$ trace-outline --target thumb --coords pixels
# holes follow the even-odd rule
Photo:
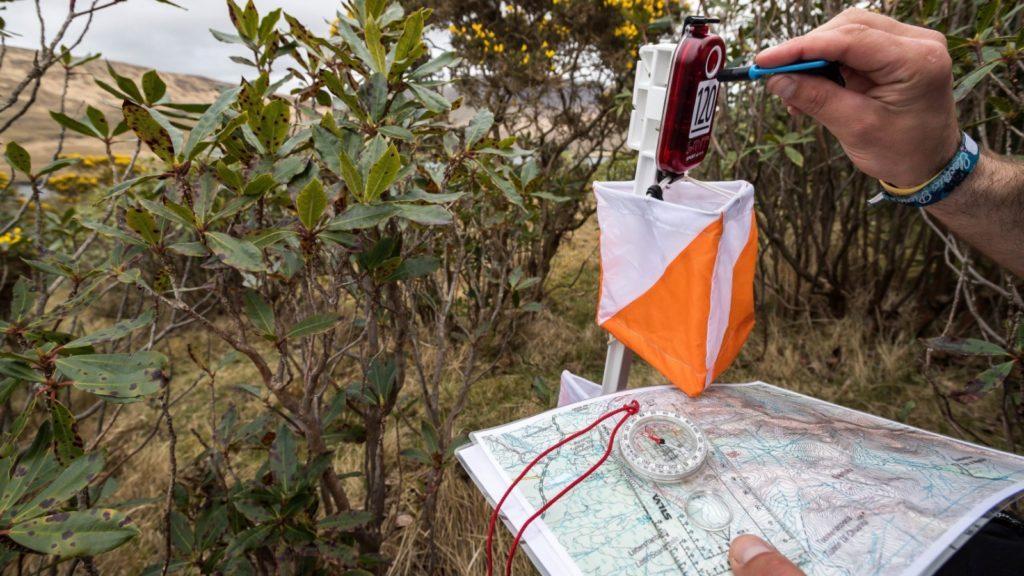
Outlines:
[[[804,572],[763,540],[754,535],[746,534],[735,538],[730,546],[729,557],[730,565],[735,576],[804,576]]]
[[[864,119],[873,117],[880,106],[879,102],[852,90],[843,87],[825,78],[800,74],[778,74],[768,79],[766,87],[772,93],[780,97],[787,106],[791,106],[820,122],[842,141],[845,131],[863,124]]]

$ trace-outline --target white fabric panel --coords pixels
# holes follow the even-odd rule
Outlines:
[[[600,396],[602,389],[601,385],[589,381],[581,377],[577,376],[566,370],[562,372],[560,380],[560,386],[557,407],[561,407],[597,397]]]
[[[731,310],[733,273],[736,263],[750,236],[752,220],[751,215],[753,208],[753,186],[746,182],[740,182],[741,185],[734,200],[725,208],[723,216],[723,233],[714,270],[708,331],[706,365],[708,373],[705,385],[710,385],[713,378],[713,370],[728,324]]]
[[[601,237],[601,259],[603,270],[597,322],[602,324],[652,287],[663,274],[667,266],[706,228],[744,198],[752,199],[753,188],[749,183],[741,181],[713,183],[737,195],[729,199],[691,183],[679,181],[664,192],[664,201],[633,194],[634,182],[598,182],[594,184]]]

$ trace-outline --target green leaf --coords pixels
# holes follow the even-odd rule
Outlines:
[[[139,184],[153,180],[159,177],[159,175],[152,174],[150,175],[146,175],[126,180],[110,188],[106,193],[104,199],[110,199],[116,197],[125,191]]]
[[[954,100],[958,102],[967,97],[975,86],[989,74],[997,66],[1003,62],[999,59],[988,63],[979,67],[957,81],[955,88],[953,92]]]
[[[167,87],[165,83],[159,76],[155,70],[150,70],[142,75],[142,87],[147,103],[153,104],[159,101],[166,93]]]
[[[5,150],[5,158],[8,164],[13,168],[21,172],[25,175],[31,178],[31,158],[28,152],[16,142],[12,141],[7,143]]]
[[[0,358],[0,375],[9,377],[19,381],[34,382],[41,383],[47,381],[44,375],[34,370],[28,365],[20,361],[11,359]]]
[[[289,239],[298,237],[293,230],[283,229],[270,229],[247,237],[254,245],[261,249],[273,246]]]
[[[275,319],[273,311],[270,307],[257,292],[248,289],[243,295],[245,312],[252,322],[255,327],[264,335],[273,338],[276,332],[276,328]]]
[[[79,163],[79,159],[66,158],[62,158],[49,163],[37,172],[36,176],[37,178],[43,176],[53,173],[65,167]]]
[[[255,245],[248,241],[235,238],[227,234],[218,232],[207,232],[206,234],[211,250],[228,266],[241,270],[252,272],[260,272],[266,269],[262,259],[262,253]]]
[[[314,147],[320,159],[329,170],[334,173],[340,175],[342,170],[338,164],[338,159],[341,149],[341,144],[337,137],[327,129],[319,125],[313,125],[311,128],[311,135]]]
[[[219,31],[212,28],[208,30],[215,39],[221,42],[229,44],[244,44],[244,40],[240,36]]]
[[[182,149],[183,145],[183,135],[182,130],[175,126],[169,118],[155,108],[149,108],[148,111],[153,120],[156,122],[168,133],[171,140],[173,153],[176,158]]]
[[[475,165],[480,167],[483,172],[485,177],[490,180],[492,184],[500,190],[509,202],[521,208],[524,207],[523,199],[513,183],[499,174],[486,162],[476,161]]]
[[[450,212],[443,206],[434,204],[429,205],[409,204],[396,204],[399,207],[398,216],[424,225],[446,225],[452,223],[452,217]]]
[[[958,401],[965,403],[970,403],[978,400],[991,391],[1001,386],[1008,377],[1017,363],[1016,359],[998,364],[989,368],[970,381],[964,389],[952,393],[951,397]]]
[[[945,337],[939,337],[926,340],[925,343],[929,349],[961,355],[978,356],[1008,356],[1009,354],[1001,347],[995,344],[982,340],[968,338],[964,339]]]
[[[287,184],[297,175],[305,170],[308,162],[305,157],[297,156],[291,156],[275,162],[272,176],[276,183]]]
[[[396,125],[385,125],[378,128],[379,132],[391,138],[402,140],[412,140],[416,137],[411,131],[404,127]]]
[[[251,179],[245,186],[243,193],[247,196],[261,196],[276,187],[277,185],[274,175],[264,173]]]
[[[359,510],[350,510],[336,515],[324,518],[318,521],[317,526],[321,529],[334,529],[342,531],[350,531],[368,524],[374,518],[371,512]]]
[[[412,72],[409,76],[415,79],[420,79],[440,71],[445,68],[455,65],[460,59],[454,52],[445,52],[423,64]]]
[[[228,558],[233,558],[243,553],[249,549],[260,545],[273,533],[276,528],[276,524],[264,524],[249,528],[235,534],[224,552],[224,556]]]
[[[12,292],[12,298],[10,306],[10,319],[17,322],[23,319],[31,310],[37,295],[26,277],[20,276],[15,283]]]
[[[340,173],[350,194],[359,199],[365,198],[365,187],[361,172],[359,170],[345,151],[341,148],[338,158]]]
[[[343,231],[363,229],[376,226],[386,221],[399,212],[399,206],[391,204],[377,204],[373,205],[356,205],[351,207],[344,212],[329,221],[327,228],[333,231]]]
[[[86,136],[96,138],[102,138],[102,134],[98,133],[94,128],[70,117],[62,113],[50,111],[49,113],[52,119],[62,126],[73,131]]]
[[[8,536],[19,544],[43,554],[51,554],[62,557],[89,556],[100,554],[118,547],[138,535],[138,530],[130,524],[128,519],[119,512],[111,509],[95,509],[88,511],[80,511],[60,512],[18,524],[10,528]]]
[[[191,529],[189,521],[185,516],[176,510],[171,510],[170,520],[171,538],[174,547],[185,555],[190,555],[194,548],[194,535]]]
[[[105,137],[109,135],[110,131],[109,125],[103,113],[98,109],[92,106],[87,107],[86,115],[91,124],[101,136]]]
[[[72,381],[75,387],[81,390],[108,398],[124,400],[133,400],[157,391],[165,376],[164,368],[167,364],[167,357],[155,352],[138,352],[133,354],[102,354],[78,355],[58,358],[55,362],[60,374]]]
[[[449,101],[442,95],[426,87],[411,82],[407,84],[413,92],[415,97],[431,111],[435,113],[442,113],[448,111],[451,105]]]
[[[440,261],[436,258],[432,256],[409,258],[402,261],[400,265],[384,281],[392,281],[407,280],[427,275],[438,269],[440,265]]]
[[[204,245],[200,242],[182,242],[169,245],[168,250],[187,257],[207,257],[208,251]]]
[[[79,348],[99,343],[118,340],[143,327],[148,326],[152,323],[155,317],[155,313],[154,309],[149,309],[137,318],[120,322],[114,325],[91,333],[91,334],[78,338],[67,343],[62,347],[66,348]]]
[[[285,494],[290,494],[293,488],[293,482],[298,466],[298,452],[296,438],[287,425],[282,423],[279,427],[276,436],[269,453],[269,467],[275,478]]]
[[[182,153],[185,160],[190,160],[198,154],[198,144],[208,138],[220,124],[223,115],[236,100],[241,90],[240,86],[223,91],[212,105],[204,112],[190,132]]]
[[[318,178],[314,177],[299,193],[295,200],[295,205],[299,218],[303,225],[308,230],[313,230],[316,225],[322,216],[328,204],[328,199],[321,182]]]
[[[372,167],[367,178],[366,189],[363,201],[367,203],[373,202],[380,198],[384,191],[393,184],[397,175],[401,168],[401,158],[396,147],[392,144]]]
[[[160,244],[160,236],[158,228],[152,215],[148,212],[132,208],[128,208],[125,213],[125,221],[128,226],[137,233],[151,246],[156,246]]]
[[[21,500],[26,493],[40,488],[40,486],[59,472],[59,467],[49,452],[52,436],[49,422],[44,420],[38,428],[35,437],[28,449],[15,458],[10,449],[25,428],[27,418],[36,406],[36,396],[32,395],[26,407],[14,422],[9,432],[4,435],[3,460],[0,460],[0,481],[3,485],[0,494],[0,509],[5,515],[10,507]]]
[[[104,463],[100,453],[93,453],[88,456],[74,459],[44,488],[40,491],[26,504],[18,508],[17,514],[13,515],[12,521],[16,523],[31,519],[50,512],[72,497],[82,489],[103,469]],[[68,410],[58,403],[65,412],[64,418],[72,418]],[[54,440],[59,441],[55,434]]]
[[[424,25],[424,15],[422,11],[416,11],[407,18],[404,24],[402,33],[395,47],[395,61],[402,61],[409,57],[417,58],[421,52],[422,36]]]
[[[187,228],[191,228],[195,226],[195,220],[194,216],[189,208],[177,204],[169,200],[165,199],[163,203],[145,199],[139,199],[139,203],[151,213],[178,224]]]
[[[76,432],[75,419],[69,410],[62,403],[54,401],[50,403],[50,420],[54,438],[54,451],[59,461],[68,463],[76,461],[84,452],[81,439]],[[19,512],[19,516],[27,518],[34,516],[35,514],[26,509]]]
[[[494,123],[494,115],[489,110],[483,109],[476,114],[467,127],[465,131],[466,149],[470,148],[488,133]]]
[[[415,461],[426,466],[431,466],[433,462],[432,456],[423,449],[414,447],[401,450],[400,455],[405,458]]]
[[[383,75],[387,75],[386,53],[381,41],[381,32],[375,20],[371,19],[365,23],[364,33],[367,49],[371,58],[370,64],[375,71]]]
[[[174,164],[174,148],[169,132],[155,120],[148,110],[128,100],[124,100],[122,104],[122,110],[126,123],[139,138],[163,161],[168,164]]]
[[[799,167],[803,167],[804,163],[804,157],[801,152],[794,148],[789,146],[784,147],[785,154],[789,159],[792,163]]]
[[[339,315],[331,313],[325,314],[318,314],[308,317],[297,324],[287,333],[286,338],[291,339],[304,337],[321,333],[330,330],[340,319]]]
[[[280,99],[272,99],[264,108],[260,116],[258,125],[252,127],[262,145],[270,152],[274,154],[287,137],[290,125],[290,107],[287,101]]]
[[[138,103],[145,102],[143,96],[134,82],[130,79],[118,74],[111,64],[108,61],[107,66],[108,72],[114,79],[119,89],[131,99]]]

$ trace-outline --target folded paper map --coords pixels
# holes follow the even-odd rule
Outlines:
[[[525,532],[525,548],[541,573],[556,575],[730,575],[727,554],[729,542],[740,533],[754,533],[766,539],[811,575],[930,575],[993,513],[1024,491],[1024,458],[934,434],[761,383],[711,386],[699,399],[691,399],[674,387],[664,386],[636,389],[582,401],[499,427],[471,434],[471,442],[457,453],[460,461],[493,505],[521,469],[546,448],[589,423],[608,410],[634,399],[645,409],[673,410],[701,427],[712,449],[700,472],[676,484],[657,484],[637,477],[615,454],[604,466],[563,498]],[[506,524],[515,531],[530,514],[599,459],[608,441],[609,424],[571,443],[540,462],[511,495],[502,511]],[[705,531],[687,517],[683,502],[698,489],[712,492],[728,505],[732,516],[725,530]],[[562,380],[583,380],[566,373]]]

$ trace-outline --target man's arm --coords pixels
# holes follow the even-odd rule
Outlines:
[[[766,88],[783,99],[792,113],[804,113],[818,120],[837,138],[850,159],[861,171],[899,187],[911,187],[927,181],[949,162],[961,141],[952,92],[952,65],[942,33],[906,24],[865,10],[849,9],[814,31],[761,52],[755,60],[760,66],[773,67],[799,60],[823,59],[841,62],[847,82],[845,89],[821,77],[798,75],[778,75],[769,80]],[[946,198],[926,209],[951,231],[1017,275],[1024,277],[1024,165],[986,151],[971,176]]]
[[[985,151],[971,175],[946,199],[925,209],[957,235],[1020,277],[1024,277],[1024,163],[1016,161]]]

